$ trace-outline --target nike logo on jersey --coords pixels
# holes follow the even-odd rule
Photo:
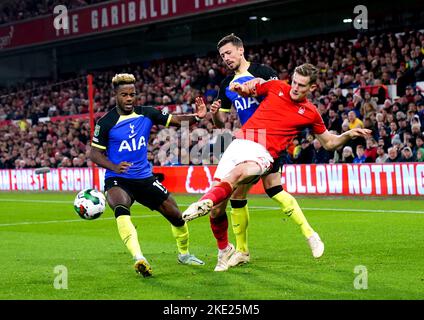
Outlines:
[[[129,135],[129,139],[131,139],[137,135],[137,133],[133,133],[135,134]]]

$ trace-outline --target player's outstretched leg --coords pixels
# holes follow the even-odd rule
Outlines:
[[[209,213],[214,205],[216,205],[229,198],[233,190],[233,188],[230,183],[224,181],[220,182],[214,186],[198,201],[192,204],[183,212],[182,216],[185,221],[190,221],[197,218],[205,215]]]
[[[204,265],[205,263],[192,254],[190,254],[188,249],[189,245],[189,234],[188,227],[186,223],[184,223],[183,226],[178,227],[178,226],[171,225],[173,235],[176,240],[178,250],[179,254],[177,259],[178,263],[188,265]]]
[[[195,219],[208,214],[212,208],[214,204],[212,200],[208,199],[203,199],[191,204],[182,214],[182,218],[187,222]]]
[[[284,190],[280,185],[273,187],[265,190],[269,197],[278,202],[283,212],[295,222],[301,229],[302,233],[305,237],[310,248],[314,258],[319,258],[323,255],[324,251],[324,244],[321,240],[319,236],[312,228],[309,224],[304,215],[295,198]]]

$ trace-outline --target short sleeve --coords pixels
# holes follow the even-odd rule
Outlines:
[[[273,85],[277,85],[279,81],[277,80],[270,80],[260,84],[256,84],[256,94],[259,96],[265,96]]]
[[[109,133],[109,129],[106,123],[102,117],[96,124],[92,140],[91,145],[97,148],[104,150],[106,150],[108,143]]]
[[[259,77],[265,80],[276,80],[278,79],[278,75],[276,71],[268,66],[264,65],[260,65],[260,68],[258,68],[258,72],[257,77]]]
[[[316,114],[314,123],[312,125],[312,130],[314,134],[320,134],[324,133],[327,129],[321,116],[319,112],[316,109]]]
[[[144,115],[146,117],[150,118],[153,124],[158,125],[162,125],[168,127],[170,123],[172,116],[172,115],[165,111],[162,111],[162,112],[157,109],[153,107],[139,107],[139,109],[137,113]]]

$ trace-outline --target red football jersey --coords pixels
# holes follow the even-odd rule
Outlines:
[[[237,138],[252,140],[265,146],[268,151],[274,158],[278,157],[279,153],[287,148],[288,144],[305,128],[310,128],[314,134],[322,134],[327,130],[321,116],[314,105],[306,99],[301,102],[296,102],[291,99],[289,94],[291,86],[280,80],[270,80],[260,85],[256,84],[256,91],[258,96],[266,96],[254,113],[236,134]]]

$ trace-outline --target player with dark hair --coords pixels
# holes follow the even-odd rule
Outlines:
[[[305,96],[316,89],[316,84],[318,69],[310,64],[303,64],[295,69],[291,85],[279,80],[266,80],[257,78],[241,84],[237,83],[232,84],[229,89],[236,92],[242,96],[265,96],[259,107],[236,135],[236,139],[227,148],[220,161],[214,177],[219,183],[214,186],[198,201],[189,206],[183,213],[183,219],[189,221],[209,213],[213,207],[228,199],[239,185],[248,183],[259,176],[264,176],[272,170],[274,160],[304,128],[310,128],[326,150],[333,150],[358,137],[368,137],[372,130],[357,128],[352,129],[340,135],[335,135],[328,132],[317,109]],[[284,191],[280,182],[266,190],[268,196],[279,202],[282,209],[289,216],[302,211],[294,197]],[[324,249],[321,239],[317,236],[313,238],[313,247]],[[197,107],[201,107],[201,103],[197,102]]]
[[[223,127],[232,105],[236,110],[242,126],[253,116],[263,97],[242,96],[230,90],[230,86],[247,82],[255,78],[261,78],[266,80],[278,79],[277,73],[270,67],[247,61],[244,55],[244,48],[242,40],[233,33],[222,38],[217,44],[217,48],[223,61],[233,73],[226,77],[221,84],[218,99],[214,101],[211,107],[214,122],[217,127]],[[248,236],[249,212],[247,202],[247,193],[257,180],[252,183],[238,185],[232,194],[230,201],[232,209],[231,214],[232,227],[236,238],[236,249],[228,240],[228,219],[225,212],[228,200],[223,201],[212,209],[210,217],[210,224],[218,245],[218,261],[214,271],[225,271],[230,267],[250,262],[250,255],[248,245]],[[309,245],[315,258],[319,258],[323,253],[323,242],[313,241],[319,237],[309,224],[299,206],[295,203],[287,192],[282,191],[272,196],[283,208],[283,211],[299,226]],[[285,152],[280,152],[274,160],[274,164],[270,172],[262,177],[262,182],[267,194],[273,193],[273,186],[281,184],[281,175],[279,171],[287,156]],[[214,185],[218,184],[217,180]]]
[[[135,77],[131,74],[116,74],[112,81],[116,96],[116,107],[103,116],[97,123],[91,145],[90,159],[100,166],[106,168],[105,181],[106,200],[115,214],[119,235],[135,260],[135,270],[145,277],[153,275],[151,267],[141,251],[136,230],[130,219],[130,207],[136,201],[152,210],[158,210],[171,224],[172,232],[176,240],[179,253],[178,258],[179,263],[191,265],[202,265],[205,263],[188,252],[189,236],[187,225],[183,220],[181,213],[175,201],[168,191],[157,179],[152,173],[150,164],[147,159],[147,144],[149,140],[150,132],[153,125],[180,126],[182,121],[187,121],[192,124],[198,121],[206,115],[206,107],[198,107],[197,114],[189,115],[173,115],[162,112],[152,107],[134,107],[136,98]]]

